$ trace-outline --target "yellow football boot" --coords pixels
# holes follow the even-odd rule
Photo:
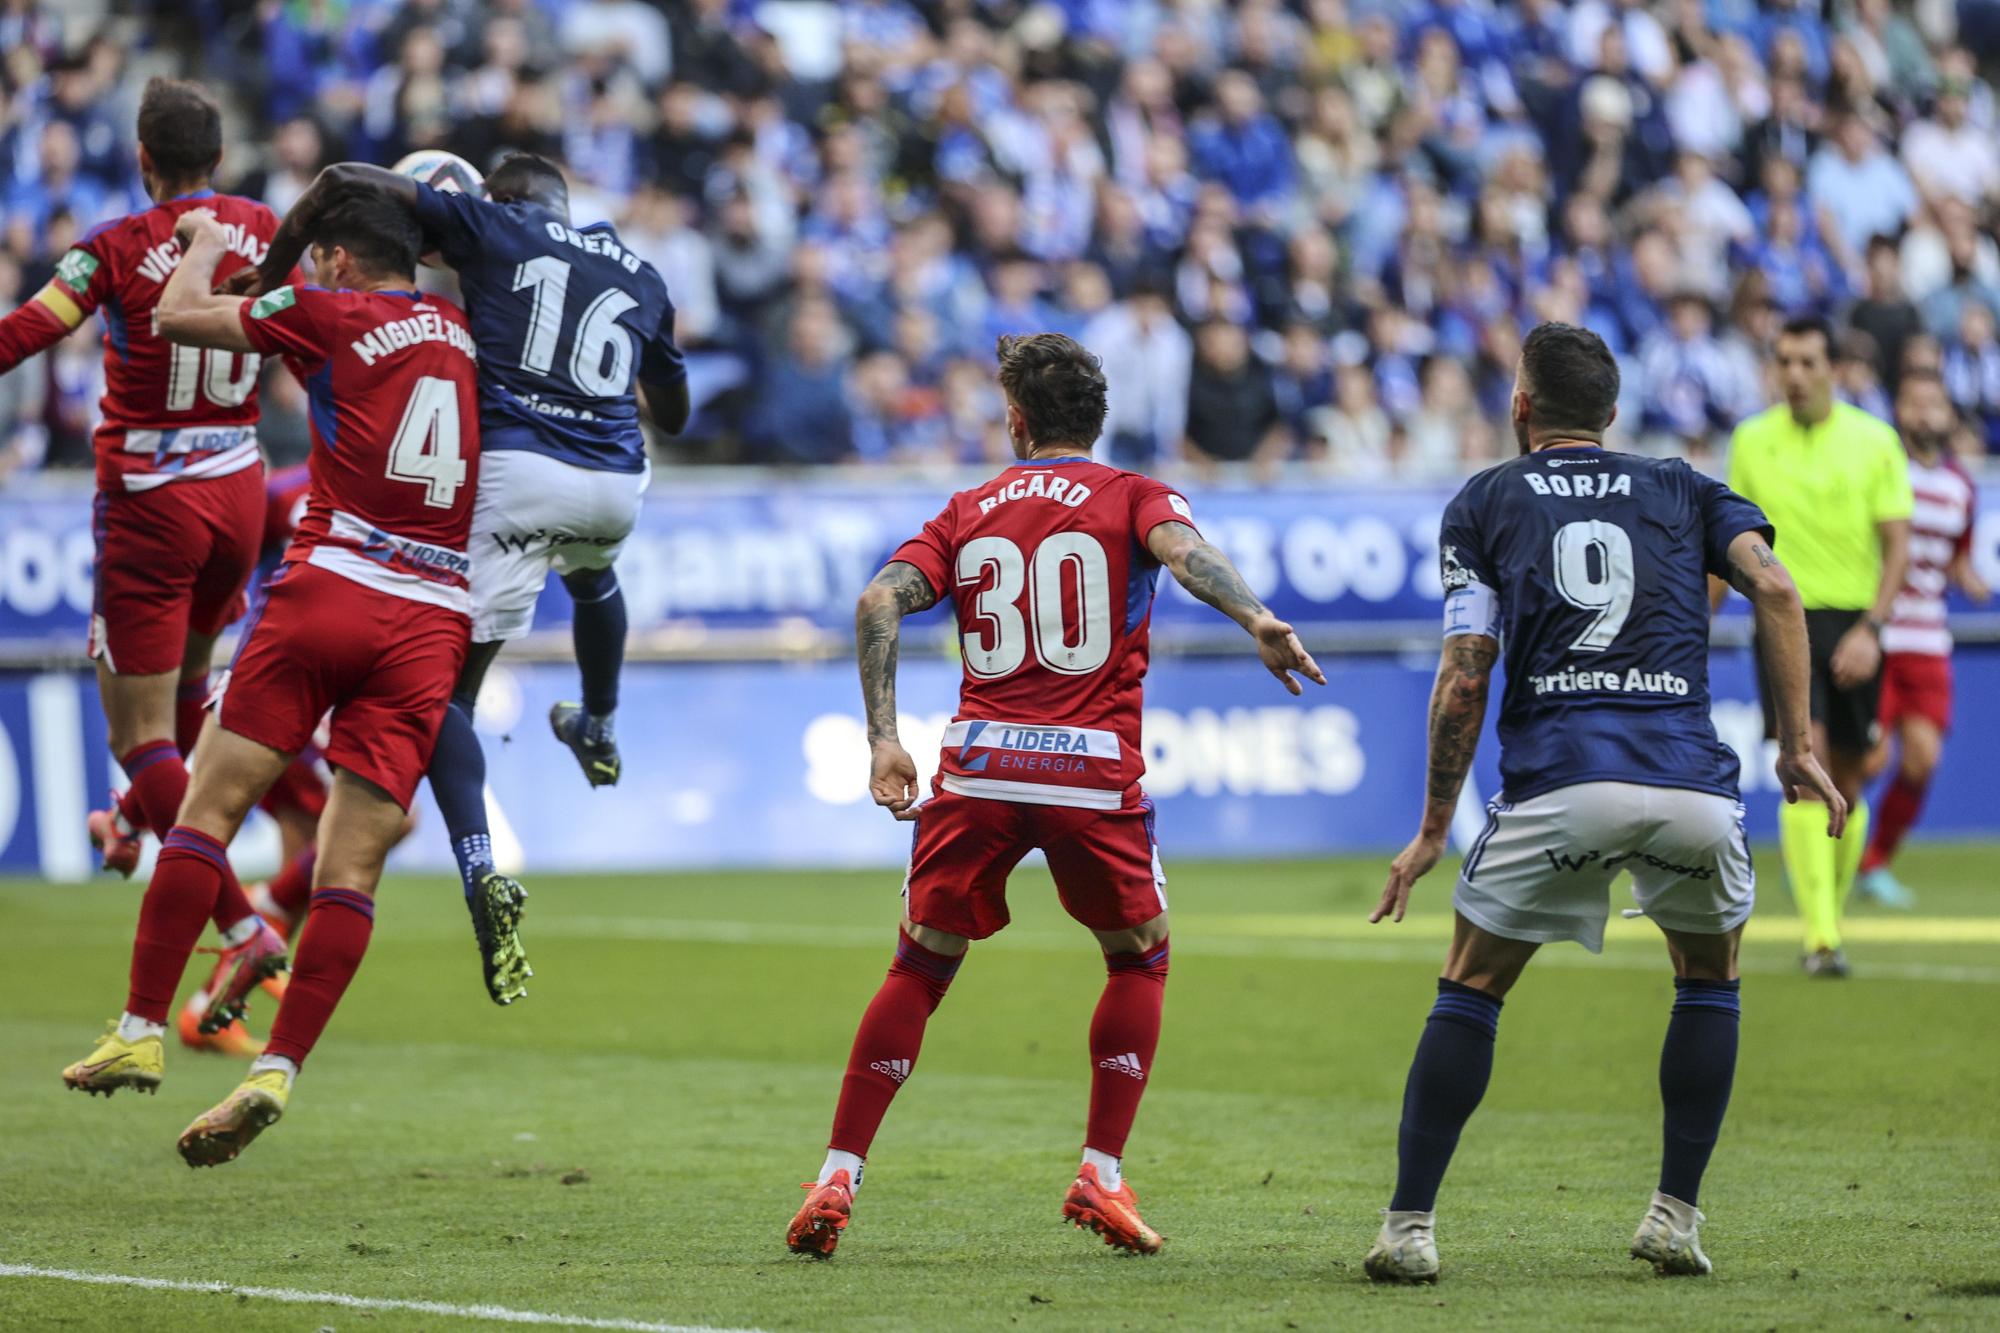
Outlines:
[[[281,1117],[289,1099],[289,1085],[286,1074],[277,1068],[253,1072],[227,1099],[195,1120],[180,1136],[177,1149],[190,1167],[213,1166],[234,1160],[249,1143]]]
[[[107,1023],[106,1033],[87,1057],[65,1068],[62,1077],[67,1087],[93,1094],[101,1093],[107,1097],[117,1089],[128,1088],[147,1093],[156,1093],[164,1072],[163,1042],[159,1035],[146,1036],[129,1042],[118,1035],[118,1021]]]

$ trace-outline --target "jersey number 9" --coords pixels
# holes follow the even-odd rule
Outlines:
[[[1553,571],[1557,590],[1569,604],[1596,616],[1570,646],[1573,651],[1600,652],[1610,647],[1624,627],[1631,609],[1635,590],[1633,550],[1630,537],[1621,526],[1601,520],[1570,521],[1556,531],[1553,541]]]

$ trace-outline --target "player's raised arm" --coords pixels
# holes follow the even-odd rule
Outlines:
[[[83,322],[99,303],[96,291],[100,261],[84,249],[71,249],[57,265],[56,273],[36,295],[0,320],[0,374],[7,373],[26,360],[56,345]]]
[[[1728,549],[1731,584],[1752,602],[1757,628],[1756,640],[1766,679],[1772,683],[1780,752],[1775,769],[1786,800],[1795,804],[1803,787],[1828,806],[1828,836],[1838,838],[1846,823],[1847,805],[1813,753],[1810,716],[1809,653],[1803,605],[1792,577],[1776,557],[1760,531],[1746,531],[1733,538]]]
[[[245,287],[239,282],[228,289],[235,295],[259,295],[287,284],[307,248],[311,230],[328,207],[352,189],[379,189],[414,211],[416,205],[418,182],[391,170],[360,162],[341,162],[326,166],[290,209],[271,243],[265,261],[257,267],[254,287]]]
[[[1263,665],[1294,695],[1302,694],[1302,687],[1291,674],[1294,670],[1317,684],[1326,685],[1325,675],[1300,642],[1291,625],[1277,618],[1247,585],[1225,554],[1208,542],[1191,525],[1167,521],[1153,526],[1146,537],[1149,552],[1195,597],[1231,618],[1255,638]]]
[[[212,211],[197,208],[181,216],[174,233],[184,255],[162,292],[154,312],[160,335],[176,343],[242,352],[257,351],[242,328],[243,298],[219,294],[214,289],[215,271],[227,250],[227,237]]]
[[[902,618],[934,605],[937,594],[924,574],[908,562],[892,561],[865,588],[856,607],[857,653],[871,753],[870,792],[877,804],[889,809],[899,819],[913,819],[919,790],[916,764],[900,742],[897,729],[896,680]]]

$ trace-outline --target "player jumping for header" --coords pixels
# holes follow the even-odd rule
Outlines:
[[[1601,442],[1617,411],[1618,365],[1597,335],[1565,324],[1542,324],[1525,339],[1511,405],[1521,457],[1474,476],[1447,508],[1440,535],[1446,641],[1430,708],[1427,794],[1419,833],[1395,860],[1372,920],[1401,919],[1415,883],[1439,861],[1484,720],[1491,671],[1504,641],[1507,685],[1499,725],[1503,788],[1458,877],[1454,939],[1405,1088],[1396,1190],[1365,1266],[1375,1280],[1435,1281],[1434,1201],[1462,1129],[1486,1090],[1503,999],[1541,943],[1570,939],[1600,950],[1612,879],[1629,871],[1638,908],[1664,931],[1677,993],[1660,1062],[1665,1147],[1658,1188],[1630,1250],[1670,1275],[1711,1271],[1699,1245],[1697,1191],[1726,1111],[1739,1037],[1738,942],[1755,897],[1734,753],[1719,742],[1709,715],[1707,575],[1725,577],[1752,601],[1779,722],[1777,776],[1789,802],[1808,792],[1827,803],[1827,835],[1839,837],[1847,807],[1811,751],[1805,620],[1796,588],[1772,552],[1773,531],[1758,508],[1683,463],[1608,452]]]
[[[308,510],[253,622],[247,628],[196,750],[193,780],[140,908],[126,1011],[89,1056],[63,1071],[69,1086],[88,1091],[157,1087],[163,1075],[162,1025],[180,974],[217,894],[235,882],[224,851],[251,808],[308,744],[330,709],[325,757],[335,774],[324,814],[309,910],[298,937],[293,976],[264,1051],[235,1093],[187,1127],[179,1151],[193,1167],[229,1161],[285,1111],[292,1082],[354,975],[371,938],[376,885],[430,754],[467,649],[470,603],[466,552],[479,452],[473,339],[457,307],[414,290],[420,235],[412,220],[377,196],[362,195],[323,212],[313,226],[315,270],[326,286],[282,286],[253,302],[219,295],[211,287],[227,239],[211,215],[195,213],[178,224],[187,253],[159,304],[161,331],[178,343],[286,356],[308,389],[313,446]]]
[[[1007,875],[1031,849],[1044,851],[1065,909],[1099,939],[1109,977],[1089,1030],[1092,1089],[1083,1159],[1062,1213],[1122,1249],[1152,1254],[1163,1242],[1142,1220],[1119,1163],[1157,1048],[1168,963],[1168,919],[1151,802],[1142,791],[1141,709],[1152,595],[1160,567],[1249,632],[1266,667],[1297,695],[1293,670],[1322,685],[1325,678],[1292,631],[1250,591],[1226,557],[1197,533],[1186,500],[1162,483],[1090,460],[1106,414],[1106,384],[1097,359],[1067,336],[1047,334],[999,340],[1000,378],[1017,463],[986,484],[960,493],[870,582],[857,607],[858,654],[872,755],[870,789],[875,802],[916,825],[897,954],[855,1037],[823,1167],[786,1235],[791,1250],[829,1257],[848,1223],[867,1151],[892,1098],[911,1073],[926,1028],[970,945],[1007,925]],[[902,618],[948,598],[954,603],[963,648],[964,686],[930,799],[918,806],[917,766],[898,740],[895,679]]]
[[[444,261],[457,271],[480,356],[480,418],[484,462],[471,530],[473,645],[441,733],[429,777],[461,871],[490,997],[502,1006],[522,997],[530,973],[518,929],[526,891],[494,865],[484,798],[486,766],[472,719],[481,683],[503,642],[525,636],[551,567],[560,575],[574,603],[573,636],[583,702],[557,704],[549,718],[557,737],[572,750],[592,786],[616,784],[622,767],[612,728],[628,621],[613,563],[635,524],[650,472],[639,422],[640,401],[659,428],[677,434],[689,414],[685,368],[672,336],[674,311],[659,273],[621,245],[608,223],[572,228],[566,184],[560,170],[540,157],[509,155],[486,180],[488,200],[438,190],[391,171],[353,162],[328,167],[289,214],[262,269],[265,284],[281,281],[319,211],[354,190],[382,191],[413,216]]]
[[[96,431],[95,592],[88,652],[95,662],[110,746],[131,783],[109,808],[89,815],[89,831],[106,868],[129,877],[140,861],[142,829],[164,838],[175,822],[190,780],[184,761],[201,730],[213,646],[220,631],[242,611],[244,589],[257,561],[264,495],[258,437],[257,354],[170,344],[155,327],[154,310],[182,255],[175,233],[180,218],[199,208],[215,213],[227,242],[217,261],[224,275],[262,261],[279,220],[260,202],[215,193],[210,184],[222,153],[221,113],[214,99],[194,83],[155,78],[147,84],[138,113],[139,162],[154,207],[94,228],[61,258],[48,285],[0,323],[0,374],[64,339],[95,310],[105,317],[103,421]],[[223,954],[208,985],[200,1032],[235,1050],[249,1043],[240,1027],[223,1019],[259,981],[282,972],[286,949],[231,881],[214,903],[213,921],[223,940]]]

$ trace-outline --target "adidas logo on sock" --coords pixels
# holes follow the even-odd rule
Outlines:
[[[1122,1073],[1139,1080],[1143,1081],[1146,1076],[1142,1065],[1135,1053],[1127,1053],[1123,1055],[1103,1059],[1098,1062],[1098,1067]]]
[[[872,1062],[869,1067],[873,1071],[882,1073],[888,1076],[899,1085],[906,1080],[911,1072],[913,1062],[907,1058]]]

